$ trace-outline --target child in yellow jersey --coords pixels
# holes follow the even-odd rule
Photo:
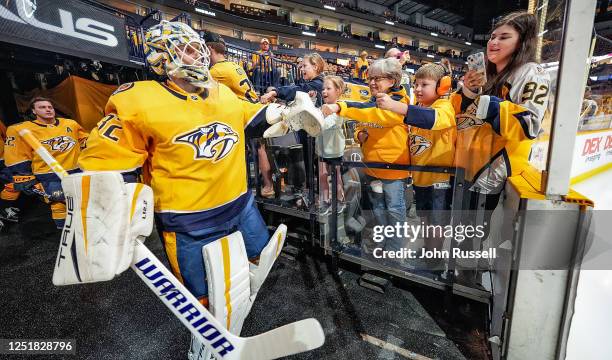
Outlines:
[[[74,120],[56,117],[54,108],[51,100],[39,96],[30,101],[30,108],[36,117],[34,121],[25,121],[8,127],[5,145],[5,162],[12,174],[15,190],[42,196],[46,202],[50,203],[52,218],[60,230],[63,226],[66,214],[66,208],[60,179],[52,170],[21,137],[18,133],[23,129],[28,129],[69,173],[78,172],[77,160],[81,150],[84,146],[88,136],[87,132]]]
[[[450,89],[444,87],[442,79],[447,75],[447,69],[441,64],[429,64],[421,67],[416,73],[415,93],[418,105],[409,105],[394,100],[387,95],[380,95],[377,99],[377,104],[379,108],[405,115],[405,123],[410,125],[408,146],[412,165],[453,167],[456,135],[455,112],[451,102],[441,97]],[[413,176],[413,183],[415,194],[417,211],[426,224],[439,225],[444,226],[449,225],[452,195],[452,177],[448,174],[414,171]],[[425,246],[426,250],[441,249],[444,239],[441,231],[425,239]],[[441,271],[441,259],[434,259],[429,266]]]

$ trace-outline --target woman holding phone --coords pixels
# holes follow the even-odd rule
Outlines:
[[[540,134],[542,121],[548,104],[550,80],[548,75],[536,61],[537,21],[534,15],[526,12],[513,12],[500,19],[494,26],[486,50],[486,68],[484,72],[474,69],[465,73],[464,86],[451,97],[456,110],[458,131],[456,147],[456,166],[466,169],[466,188],[463,206],[465,210],[485,210],[484,224],[490,224],[491,213],[497,205],[507,177],[520,174],[528,165],[532,142]],[[480,246],[479,242],[475,243],[467,240],[461,243],[461,247]],[[481,240],[488,236],[488,229],[485,235]]]

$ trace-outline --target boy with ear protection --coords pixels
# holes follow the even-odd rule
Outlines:
[[[418,69],[415,74],[416,82],[414,88],[417,104],[410,105],[394,100],[387,94],[379,94],[376,101],[378,108],[395,112],[404,115],[404,123],[410,126],[408,145],[410,153],[411,165],[453,167],[457,131],[455,119],[455,112],[451,103],[447,96],[451,88],[451,78],[446,66],[439,64],[427,64]],[[445,226],[450,223],[450,215],[453,180],[451,175],[447,174],[416,171],[412,173],[415,193],[417,211],[426,224]],[[434,232],[431,236],[425,239],[425,250],[441,249],[444,241],[442,234]],[[432,270],[442,271],[444,267],[443,259],[424,259],[426,267]]]

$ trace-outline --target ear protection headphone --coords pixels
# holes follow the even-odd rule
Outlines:
[[[439,64],[438,65],[442,67],[445,75],[437,81],[436,87],[436,91],[437,95],[442,96],[446,95],[451,89],[452,85],[452,80],[450,74],[448,70],[445,65]]]

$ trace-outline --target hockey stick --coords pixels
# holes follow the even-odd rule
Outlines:
[[[213,351],[217,359],[253,359],[260,360],[277,358],[315,349],[323,345],[325,337],[320,323],[315,319],[311,318],[292,323],[252,337],[239,337],[229,332],[185,287],[156,257],[142,242],[136,241],[134,256],[131,267],[135,272],[189,330],[192,334]],[[30,131],[25,129],[20,131],[20,135],[60,178],[69,175],[46,149],[41,144]]]

